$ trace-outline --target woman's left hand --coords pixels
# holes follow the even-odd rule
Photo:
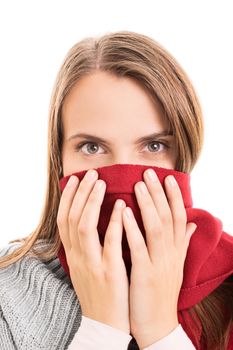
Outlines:
[[[123,212],[123,221],[130,249],[132,263],[129,300],[130,310],[130,324],[131,334],[136,340],[141,349],[152,344],[167,335],[178,326],[178,315],[177,307],[179,294],[183,279],[183,273],[184,263],[190,239],[196,228],[194,223],[187,223],[187,218],[182,196],[180,189],[174,177],[170,175],[166,177],[165,182],[166,196],[163,188],[154,171],[151,169],[156,177],[154,182],[148,179],[146,175],[147,171],[143,174],[145,184],[142,180],[135,185],[135,193],[140,210],[146,234],[146,243],[138,226],[131,209],[130,209],[132,216],[128,219],[126,213],[126,207]],[[140,191],[140,184],[144,189],[144,193]]]

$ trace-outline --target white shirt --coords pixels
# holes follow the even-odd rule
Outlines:
[[[127,350],[129,342],[131,341],[132,337],[131,335],[118,329],[108,325],[89,318],[82,315],[82,318],[80,326],[67,350]],[[193,344],[185,332],[180,323],[170,334],[142,350],[196,350]]]

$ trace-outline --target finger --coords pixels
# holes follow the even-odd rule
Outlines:
[[[195,232],[197,227],[197,225],[196,224],[191,222],[192,223],[188,223],[186,227],[185,238],[184,244],[183,257],[183,261],[185,260],[187,253],[188,248],[190,243],[191,238]]]
[[[78,177],[74,176],[71,176],[64,189],[61,196],[57,216],[57,225],[59,230],[59,234],[63,245],[65,250],[65,251],[70,249],[71,247],[70,234],[69,236],[68,218],[69,212],[76,192],[78,187],[79,181]]]
[[[78,226],[78,234],[80,246],[83,254],[87,257],[87,261],[91,261],[95,263],[100,263],[102,258],[102,247],[100,243],[97,228],[101,206],[103,201],[106,188],[106,183],[102,180],[97,180],[91,193],[88,199],[80,219]]]
[[[80,183],[79,187],[74,197],[73,201],[68,217],[69,228],[71,245],[77,249],[81,248],[80,247],[79,241],[79,237],[77,232],[80,219],[82,215],[84,208],[98,176],[98,175],[97,171],[93,170],[88,170],[84,177]]]
[[[132,264],[137,264],[139,267],[141,263],[143,264],[151,262],[150,261],[150,260],[144,238],[137,224],[136,220],[132,211],[131,208],[127,207],[123,210],[123,221],[130,250]]]
[[[171,210],[173,220],[174,240],[175,245],[177,245],[183,242],[185,235],[187,219],[186,211],[184,205],[182,195],[179,187],[174,177],[170,175],[166,177],[165,182],[165,187],[169,203]]]
[[[135,184],[135,193],[140,210],[146,234],[146,238],[147,248],[151,259],[156,253],[158,248],[158,244],[166,233],[162,225],[153,201],[145,183],[141,181]]]
[[[123,226],[122,211],[126,206],[125,202],[123,200],[119,199],[115,201],[115,203],[110,219],[106,232],[104,241],[103,258],[107,260],[108,261],[116,262],[118,264],[122,259],[122,242]]]
[[[173,232],[173,226],[171,210],[165,193],[163,188],[154,170],[152,169],[148,169],[144,172],[143,176],[147,187],[155,206],[159,219],[164,230],[164,237],[168,243],[174,241]]]

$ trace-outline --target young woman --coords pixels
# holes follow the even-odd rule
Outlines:
[[[48,181],[44,208],[37,228],[26,238],[13,241],[1,251],[0,270],[0,349],[142,349],[146,350],[171,349],[199,349],[203,350],[232,349],[233,281],[233,237],[222,231],[221,221],[206,211],[193,208],[189,184],[189,175],[199,157],[203,142],[203,123],[200,105],[188,77],[173,57],[153,39],[137,33],[122,31],[82,40],[70,49],[58,73],[51,99],[48,132]]]

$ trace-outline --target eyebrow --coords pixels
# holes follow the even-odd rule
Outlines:
[[[110,144],[110,142],[109,141],[97,136],[84,133],[76,133],[67,139],[67,141],[69,141],[79,137],[82,138],[86,138],[95,142],[99,142],[105,144]],[[140,138],[135,142],[136,144],[140,143],[154,139],[161,138],[159,137],[173,136],[173,133],[166,130],[164,130],[164,131],[147,135]]]

